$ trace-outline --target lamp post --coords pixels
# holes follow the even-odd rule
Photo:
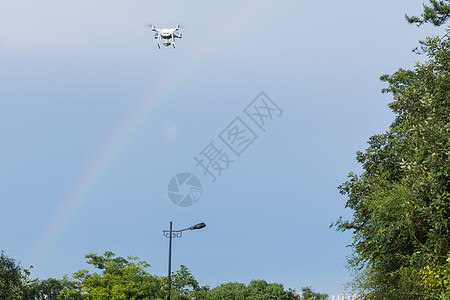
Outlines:
[[[207,226],[206,225],[205,223],[200,223],[190,227],[184,229],[178,230],[173,230],[172,227],[172,220],[170,223],[170,229],[168,230],[163,230],[163,233],[166,238],[169,238],[169,252],[168,273],[168,296],[167,300],[170,300],[171,280],[171,254],[172,242],[172,238],[181,238],[182,236],[182,232],[188,230],[192,230],[201,229]]]

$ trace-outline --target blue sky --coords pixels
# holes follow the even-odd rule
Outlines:
[[[33,264],[32,277],[59,277],[85,267],[84,254],[110,250],[122,256],[134,255],[151,263],[151,272],[160,275],[167,273],[168,242],[161,233],[173,220],[175,228],[184,228],[200,222],[208,224],[202,231],[188,232],[173,245],[173,269],[182,264],[188,266],[201,284],[213,286],[229,281],[248,282],[253,279],[263,279],[297,289],[309,285],[319,291],[336,294],[344,290],[343,285],[350,278],[344,266],[351,235],[338,233],[327,227],[341,215],[351,216],[344,208],[346,199],[338,194],[337,187],[350,171],[361,172],[355,160],[355,151],[365,149],[369,136],[387,130],[393,116],[386,105],[392,98],[379,92],[386,85],[378,80],[379,76],[403,68],[411,68],[421,58],[410,52],[418,40],[439,31],[428,26],[417,28],[404,22],[404,14],[420,14],[422,1],[282,1],[228,1],[224,2],[146,1],[3,1],[0,13],[0,202],[0,248],[27,267]],[[195,165],[194,158],[212,141],[219,141],[219,135],[235,117],[245,118],[244,109],[262,90],[284,111],[245,151],[213,184]],[[200,179],[203,189],[201,199],[192,207],[180,208],[170,202],[166,193],[169,179],[180,172],[190,172]],[[177,48],[158,49],[153,34],[146,26],[171,27],[179,23],[184,37],[177,41]]]

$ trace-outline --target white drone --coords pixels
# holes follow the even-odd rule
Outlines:
[[[182,34],[175,32],[179,30],[179,25],[176,26],[176,28],[168,29],[158,29],[154,27],[156,26],[151,25],[151,30],[156,32],[155,35],[155,39],[158,39],[158,48],[161,48],[161,43],[163,38],[165,40],[163,44],[163,45],[167,47],[171,45],[171,43],[175,49],[175,38],[182,38]]]

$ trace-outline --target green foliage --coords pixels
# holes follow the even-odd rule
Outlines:
[[[171,275],[171,278],[172,286],[175,290],[181,292],[179,293],[183,293],[189,289],[198,290],[199,288],[199,284],[186,266],[181,265],[179,270],[178,270]]]
[[[104,255],[90,254],[86,255],[87,263],[102,271],[99,273],[92,273],[87,270],[80,270],[74,273],[71,279],[66,275],[61,282],[64,288],[60,293],[59,299],[64,299],[83,300],[87,299],[104,300],[110,299],[114,300],[149,299],[165,299],[167,295],[168,283],[167,277],[161,277],[149,274],[146,270],[151,266],[144,261],[139,261],[138,257],[128,257],[127,259],[120,257],[111,252],[105,252]],[[171,278],[172,282],[171,299],[177,300],[198,299],[207,299],[208,287],[201,287],[195,279],[188,268],[180,265],[180,269],[172,273]]]
[[[431,23],[435,25],[435,26],[439,26],[445,23],[450,17],[450,0],[430,0],[431,6],[423,4],[424,11],[421,17],[411,16],[413,17],[405,16],[409,23],[414,23],[419,26],[425,23]]]
[[[71,281],[66,275],[63,279],[63,284],[65,287],[61,292],[60,299],[91,299],[100,300],[151,299],[163,299],[167,289],[163,289],[163,280],[156,276],[151,275],[145,270],[151,266],[144,261],[140,261],[135,257],[129,257],[125,259],[121,257],[115,257],[115,254],[111,252],[106,252],[101,256],[94,254],[90,254],[86,255],[87,263],[102,271],[99,273],[91,273],[86,270],[80,270],[74,273]]]
[[[249,296],[249,292],[246,286],[242,283],[238,283],[230,282],[231,283],[226,283],[222,284],[217,287],[213,288],[209,294],[209,295],[212,300],[227,299],[233,300],[244,299]]]
[[[302,287],[302,300],[315,300],[328,299],[328,294],[323,293],[317,293],[310,287]]]
[[[92,254],[86,255],[87,263],[99,271],[91,272],[83,269],[75,272],[71,277],[65,275],[62,280],[50,278],[42,281],[37,279],[32,280],[28,277],[30,273],[16,264],[14,259],[7,257],[1,251],[0,262],[0,299],[15,300],[55,299],[64,300],[145,300],[162,300],[167,298],[168,278],[151,275],[146,270],[151,266],[144,261],[140,261],[137,257],[118,258],[113,252],[106,252],[102,255]],[[290,289],[284,291],[283,284],[269,283],[263,280],[253,280],[247,285],[240,283],[226,283],[212,289],[207,286],[201,287],[188,268],[181,264],[180,269],[171,274],[172,281],[171,300],[188,300],[192,299],[203,300],[300,300],[300,296]],[[316,293],[309,288],[303,288],[303,294],[309,297],[304,299],[326,299],[328,295]]]
[[[241,283],[224,283],[212,289],[208,294],[208,299],[215,300],[222,300],[224,299],[231,300],[296,300],[301,298],[291,290],[285,291],[281,284],[271,283],[270,284],[263,280],[252,280],[248,286]]]
[[[2,250],[0,253],[0,299],[12,299],[10,300],[22,299],[24,284],[27,275],[29,275],[29,272],[21,267],[14,259],[6,256]]]
[[[424,289],[430,297],[437,298],[446,299],[450,299],[450,287],[449,289],[450,281],[450,255],[446,265],[441,265],[431,264],[423,267],[419,274],[422,281]]]
[[[171,297],[176,300],[189,299],[207,299],[207,293],[209,289],[208,287],[201,287],[192,274],[189,269],[185,266],[181,265],[179,270],[172,273],[171,278],[171,284],[172,288]],[[168,279],[164,279],[166,283]]]
[[[448,34],[442,38],[427,38],[423,45],[429,60],[424,63],[417,63],[413,70],[400,70],[391,75],[383,75],[380,79],[388,83],[388,87],[382,91],[393,94],[394,100],[389,106],[396,116],[387,133],[372,136],[369,140],[369,146],[364,153],[357,152],[357,161],[362,164],[364,172],[360,175],[349,173],[349,180],[340,186],[340,192],[348,197],[346,207],[353,209],[353,218],[347,221],[339,220],[335,225],[339,231],[350,230],[354,233],[352,247],[354,251],[348,262],[350,267],[356,274],[354,284],[360,294],[366,295],[370,299],[428,299],[448,297],[450,286],[448,278],[449,270],[450,234],[450,43]]]
[[[38,299],[57,300],[61,290],[64,288],[62,281],[54,278],[51,278],[41,281],[37,279],[32,280],[28,280],[26,284],[23,289],[23,295],[22,299],[29,299],[31,300]]]

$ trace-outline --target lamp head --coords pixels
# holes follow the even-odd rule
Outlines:
[[[202,223],[197,224],[189,228],[191,230],[201,229],[207,226],[206,225],[206,224],[202,222]]]

